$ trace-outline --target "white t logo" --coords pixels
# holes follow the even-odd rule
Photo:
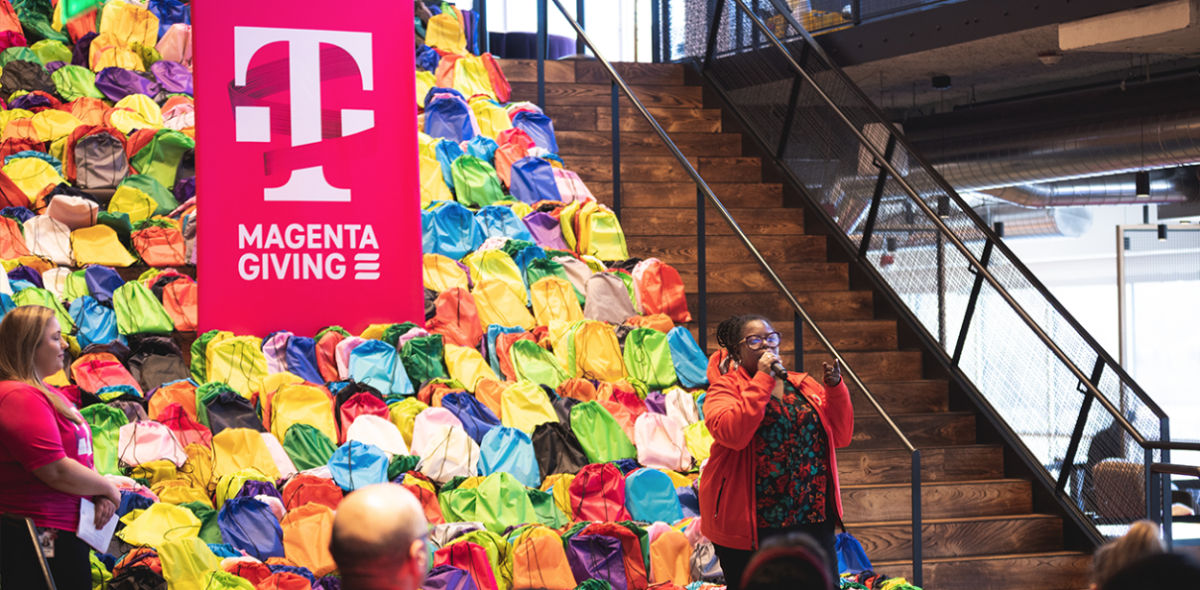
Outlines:
[[[335,45],[345,50],[358,65],[361,72],[363,91],[373,90],[373,58],[371,49],[372,33],[257,27],[235,27],[235,85],[244,87],[250,62],[259,49],[269,44],[282,41],[289,44],[289,79],[291,102],[291,126],[292,146],[298,146],[320,142],[322,138],[321,119],[321,75],[319,49],[321,44]],[[282,187],[264,189],[265,201],[350,202],[351,190],[333,187],[325,178],[322,165],[293,170],[287,183]],[[270,108],[261,106],[236,106],[235,111],[236,142],[271,142]],[[373,110],[342,109],[342,133],[345,137],[374,127]]]

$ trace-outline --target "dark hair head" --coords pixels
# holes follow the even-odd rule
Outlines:
[[[1100,589],[1105,590],[1141,590],[1147,588],[1183,588],[1194,587],[1200,579],[1200,566],[1195,559],[1183,554],[1159,553],[1141,559],[1127,566],[1112,576]]]
[[[746,314],[744,315],[732,316],[719,324],[716,334],[718,345],[725,349],[730,356],[737,358],[737,347],[742,339],[742,334],[744,329],[747,324],[753,321],[761,321],[769,323],[769,320],[763,316],[758,314]]]
[[[832,590],[834,583],[828,570],[827,554],[812,537],[802,533],[791,533],[786,535],[773,537],[763,542],[758,552],[753,556],[742,577],[741,586],[742,590],[790,590],[798,588],[817,590]]]

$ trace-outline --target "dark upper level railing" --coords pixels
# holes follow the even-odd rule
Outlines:
[[[614,210],[620,216],[620,144],[619,103],[621,94],[625,95],[658,136],[697,188],[697,277],[699,340],[702,349],[707,350],[706,235],[706,204],[711,205],[787,300],[796,317],[796,355],[798,364],[803,355],[802,326],[807,325],[814,337],[842,365],[846,380],[861,392],[911,457],[913,583],[919,586],[923,583],[921,524],[921,453],[903,433],[854,370],[787,287],[708,185],[612,65],[593,44],[580,24],[568,14],[560,0],[552,0],[555,6],[575,31],[579,42],[591,50],[612,81],[613,182]],[[538,0],[538,54],[537,61],[539,106],[545,106],[545,73],[544,59],[547,53],[548,7],[547,0]]]
[[[1169,462],[1169,450],[1200,450],[1200,444],[1171,442],[1167,416],[1010,251],[999,238],[911,146],[886,117],[827,56],[781,0],[687,0],[685,12],[690,26],[703,13],[709,23],[703,39],[689,29],[686,55],[813,206],[836,230],[834,235],[857,255],[878,286],[900,303],[900,310],[939,354],[946,367],[963,383],[1044,483],[1053,488],[1074,519],[1099,543],[1102,525],[1126,523],[1134,517],[1116,507],[1144,502],[1146,516],[1163,521],[1170,541],[1170,509],[1163,510],[1167,476],[1155,477],[1151,465],[1156,461]],[[1102,459],[1139,463],[1144,485],[1098,489],[1093,483]],[[1125,435],[1142,451],[1141,458],[1126,451]],[[1087,442],[1087,461],[1077,468],[1076,457]]]

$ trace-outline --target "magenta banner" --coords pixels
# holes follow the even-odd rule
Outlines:
[[[328,325],[340,325],[355,333],[373,323],[413,321],[423,325],[423,301],[414,64],[413,4],[404,1],[347,5],[309,0],[208,0],[193,3],[197,137],[198,251],[200,330],[219,329],[260,336],[283,328],[307,336]]]

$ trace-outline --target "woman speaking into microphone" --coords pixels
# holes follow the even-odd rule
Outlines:
[[[805,373],[787,372],[779,360],[780,336],[767,319],[758,315],[741,315],[722,322],[717,331],[717,343],[723,348],[710,359],[708,375],[711,384],[703,408],[706,425],[713,438],[710,456],[701,473],[699,488],[702,533],[713,542],[730,590],[736,590],[752,554],[764,538],[799,531],[810,535],[826,550],[832,580],[838,576],[833,536],[842,511],[835,450],[850,443],[853,431],[853,412],[847,388],[841,379],[840,363],[824,364],[823,385]]]

